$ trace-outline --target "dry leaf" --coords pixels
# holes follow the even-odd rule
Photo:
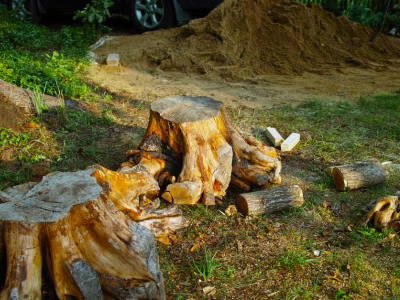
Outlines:
[[[268,231],[273,232],[275,232],[275,229],[268,225],[266,225],[266,229],[267,227]]]
[[[33,123],[25,123],[24,126],[26,128],[36,128],[41,127],[37,124]]]
[[[324,237],[332,233],[330,232],[322,232],[322,234]]]
[[[160,237],[156,238],[156,242],[157,241],[163,244],[167,245],[171,245],[170,241],[168,237],[164,236],[165,237]]]
[[[230,205],[225,211],[225,215],[228,216],[228,217],[233,215],[237,213],[237,210],[235,205]]]
[[[243,249],[243,245],[238,239],[237,241],[238,250],[240,253]]]
[[[190,252],[193,252],[198,249],[198,246],[197,245],[193,245],[191,249],[190,248]]]
[[[216,292],[216,288],[211,286],[206,286],[208,287],[203,288],[203,291],[206,296],[213,296]]]
[[[176,243],[176,242],[178,239],[179,238],[175,235],[171,235],[170,237],[169,235],[169,239],[174,243]]]

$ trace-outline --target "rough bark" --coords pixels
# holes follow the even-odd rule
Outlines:
[[[194,204],[200,202],[207,205],[215,205],[215,198],[221,198],[225,193],[230,183],[242,188],[254,186],[260,187],[268,183],[278,182],[281,165],[274,148],[268,148],[251,136],[246,141],[232,126],[222,103],[206,97],[171,97],[158,100],[152,103],[148,128],[137,150],[127,151],[128,160],[134,165],[145,167],[159,182],[163,189],[162,198],[174,204]]]
[[[188,225],[180,210],[175,206],[160,210],[155,210],[159,188],[157,181],[144,168],[124,164],[117,173],[97,165],[85,171],[65,173],[58,172],[44,177],[40,184],[30,183],[3,190],[0,195],[0,257],[4,232],[4,240],[6,247],[7,267],[5,284],[0,294],[0,299],[41,299],[41,278],[42,266],[41,247],[39,241],[43,242],[44,262],[52,280],[59,299],[77,299],[92,300],[103,299],[103,294],[112,299],[165,299],[165,294],[162,274],[159,268],[158,258],[155,238],[165,239],[175,231]]]
[[[236,199],[236,205],[239,211],[245,215],[257,215],[266,213],[270,213],[288,209],[292,207],[300,207],[303,203],[303,194],[301,188],[296,185],[294,186],[285,186],[283,187],[242,194],[238,195]]]
[[[340,191],[350,190],[374,185],[388,181],[390,177],[390,172],[376,159],[371,159],[363,161],[357,162],[351,165],[338,166],[333,169],[332,175],[336,188]]]

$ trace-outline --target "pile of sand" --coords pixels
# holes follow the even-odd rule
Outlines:
[[[299,75],[305,72],[324,74],[329,70],[339,70],[344,67],[369,67],[370,62],[389,63],[389,59],[400,58],[400,48],[386,36],[380,34],[373,43],[369,41],[374,34],[372,29],[362,24],[354,23],[344,16],[338,18],[318,5],[304,5],[298,2],[271,0],[226,0],[205,18],[191,21],[188,25],[181,27],[177,34],[170,39],[169,43],[145,49],[140,58],[135,55],[131,57],[124,57],[130,65],[141,60],[141,67],[145,59],[147,67],[158,68],[165,71],[176,71],[211,75],[234,80],[250,76],[271,74],[284,75]]]

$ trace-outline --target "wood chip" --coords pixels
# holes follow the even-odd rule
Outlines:
[[[208,287],[203,288],[203,291],[206,296],[213,296],[216,292],[216,288],[211,286],[206,286]]]
[[[237,210],[235,205],[230,205],[230,207],[229,205],[225,211],[225,215],[229,217],[232,216],[237,213]]]
[[[36,128],[41,127],[37,124],[33,123],[25,123],[24,126],[26,128]]]
[[[267,228],[269,232],[275,232],[275,229],[268,225],[266,225],[266,229]]]

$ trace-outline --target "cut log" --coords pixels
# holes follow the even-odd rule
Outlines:
[[[279,180],[281,165],[274,148],[267,147],[253,138],[244,139],[232,126],[222,103],[206,97],[170,97],[152,102],[148,128],[137,150],[127,151],[128,160],[135,165],[139,165],[146,168],[164,187],[162,194],[162,198],[174,204],[194,204],[200,202],[206,205],[215,205],[215,199],[224,196],[232,177],[241,187],[252,186],[260,187],[269,182],[274,183]]]
[[[0,251],[4,239],[6,247],[7,265],[5,284],[0,294],[0,299],[41,299],[42,253],[39,240],[44,243],[44,260],[59,299],[103,300],[103,293],[114,299],[166,299],[162,274],[159,268],[156,240],[166,238],[175,231],[187,226],[188,222],[175,205],[162,210],[156,210],[152,203],[146,204],[157,197],[159,189],[158,183],[144,167],[124,163],[118,173],[96,165],[84,171],[62,173],[56,172],[44,177],[40,184],[30,183],[6,189],[0,195]],[[143,222],[143,226],[137,222]]]
[[[338,166],[333,169],[332,174],[333,179],[336,187],[339,191],[351,190],[363,187],[367,187],[382,183],[388,181],[390,177],[389,171],[376,159],[368,159],[368,160],[357,162],[351,165]]]
[[[295,185],[296,186],[287,186],[266,190],[259,191],[250,193],[241,194],[236,197],[235,202],[238,209],[242,214],[247,215],[256,215],[268,213],[289,209],[292,207],[298,207],[302,205],[304,200],[302,191],[299,186]]]

